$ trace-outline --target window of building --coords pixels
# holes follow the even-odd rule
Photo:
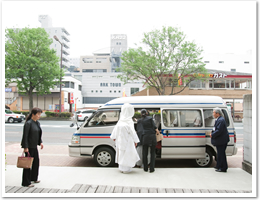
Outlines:
[[[224,63],[224,61],[219,61],[219,63]]]
[[[69,88],[70,86],[70,82],[66,81],[68,82],[63,82],[62,88]]]
[[[139,92],[139,88],[131,88],[131,95],[135,94],[135,93]]]
[[[119,93],[121,93],[120,89],[118,92]]]
[[[244,61],[244,64],[249,64],[249,61]]]
[[[73,88],[74,90],[74,82],[70,82],[71,84],[70,83],[70,88]]]
[[[80,85],[78,85],[78,90],[81,91],[82,91],[82,86]]]
[[[100,90],[100,93],[102,93],[102,90]]]
[[[64,98],[64,102],[68,102],[68,98]]]
[[[121,42],[119,42],[119,45],[121,45]]]
[[[121,83],[119,83],[119,87],[121,87]]]
[[[93,58],[84,58],[81,60],[85,63],[92,63],[93,62]]]
[[[103,83],[100,83],[101,88],[103,85]]]
[[[208,61],[204,61],[204,63],[211,63]]]
[[[112,83],[110,83],[110,87],[112,87]]]
[[[193,80],[195,81],[191,81],[189,85],[190,88],[205,88],[206,86],[205,81],[197,80]]]
[[[202,122],[201,111],[199,110],[174,110],[170,109],[168,110],[163,110],[163,122],[166,127],[185,127],[183,128],[190,127],[200,127],[202,126]]]
[[[112,90],[110,90],[110,93],[112,93]]]
[[[114,90],[114,93],[116,93],[116,90]]]
[[[225,81],[226,80],[220,79],[216,79],[218,80],[214,80],[214,88],[226,88]]]
[[[252,89],[251,80],[242,79],[241,80],[237,80],[233,81],[235,82],[235,89]]]
[[[108,87],[108,83],[106,83],[106,87]]]
[[[98,90],[96,90],[96,93],[98,93]]]
[[[236,69],[232,68],[231,70],[232,72],[236,72]]]
[[[91,93],[93,93],[93,90],[91,90]]]

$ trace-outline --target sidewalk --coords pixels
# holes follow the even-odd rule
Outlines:
[[[180,196],[183,197],[189,193],[210,193],[203,196],[214,193],[214,197],[254,197],[256,194],[252,180],[252,175],[241,169],[242,153],[242,149],[240,147],[237,155],[228,157],[229,168],[227,173],[223,173],[215,172],[214,167],[206,168],[196,168],[185,163],[181,164],[177,163],[177,159],[172,164],[170,160],[158,161],[155,173],[148,173],[139,168],[133,168],[132,172],[128,174],[121,174],[117,167],[110,168],[94,167],[93,158],[85,159],[69,157],[67,153],[67,147],[63,145],[45,145],[44,150],[39,150],[41,161],[39,175],[40,184],[35,184],[35,188],[21,188],[22,173],[22,169],[16,167],[17,156],[21,154],[21,149],[17,143],[6,143],[7,165],[3,176],[5,176],[5,186],[10,186],[9,188],[12,193],[5,193],[5,195],[21,197],[25,194],[15,193],[16,191],[31,192],[67,192],[71,193],[73,189],[78,188],[76,192],[87,192],[86,188],[90,188],[91,191],[96,193],[101,191],[106,192],[106,187],[111,189],[107,192],[117,192],[130,191],[139,193],[144,192],[149,196],[151,192],[163,192],[170,193],[185,192]],[[134,191],[133,188],[140,188]],[[170,195],[176,196],[175,193]]]
[[[91,167],[87,168],[81,167],[55,167],[41,166],[40,171],[39,180],[41,180],[40,184],[35,184],[35,187],[40,188],[48,188],[65,189],[70,190],[75,184],[96,185],[121,186],[129,187],[166,188],[198,190],[200,189],[213,190],[217,193],[221,191],[233,190],[233,192],[252,192],[252,177],[250,174],[239,168],[230,168],[227,173],[221,173],[215,172],[214,168],[159,168],[153,173],[148,173],[138,168],[133,168],[132,172],[128,174],[121,174],[117,168],[109,168]],[[5,175],[5,186],[21,186],[22,170],[13,165],[7,165]],[[247,193],[247,195],[252,195],[252,193]]]

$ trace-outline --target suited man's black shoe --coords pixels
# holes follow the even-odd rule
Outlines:
[[[214,171],[219,172],[228,172],[225,170],[217,169]]]

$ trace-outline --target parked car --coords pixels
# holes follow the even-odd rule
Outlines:
[[[85,110],[81,110],[76,112],[78,122],[79,121],[84,121],[94,113],[96,112],[96,110],[90,109],[83,109]]]
[[[8,109],[5,109],[5,122],[14,123],[16,121],[20,123],[24,120],[25,120],[25,115],[21,114],[17,114]]]

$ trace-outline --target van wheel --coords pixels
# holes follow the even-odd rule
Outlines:
[[[207,167],[211,166],[213,159],[212,153],[207,149],[206,150],[206,155],[205,155],[206,157],[202,159],[197,159],[193,160],[196,162],[194,162],[197,167]]]
[[[11,116],[8,120],[9,123],[14,123],[14,120]]]
[[[113,166],[115,163],[115,152],[111,149],[107,147],[102,147],[100,148],[95,151],[94,158],[97,165],[98,166],[102,167],[106,167]]]

